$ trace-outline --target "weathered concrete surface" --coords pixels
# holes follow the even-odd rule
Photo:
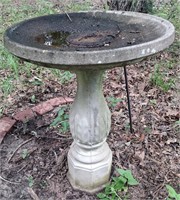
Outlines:
[[[115,66],[119,66],[132,62],[137,59],[143,58],[150,55],[154,54],[166,48],[173,42],[174,38],[174,26],[169,22],[161,18],[155,16],[139,13],[130,12],[112,11],[103,12],[101,11],[93,11],[89,12],[82,12],[88,14],[90,18],[91,16],[110,19],[117,21],[117,26],[119,22],[120,23],[133,23],[139,26],[146,26],[148,36],[157,35],[157,38],[140,44],[119,48],[109,50],[83,51],[59,51],[58,48],[54,48],[44,49],[43,46],[39,47],[35,47],[23,45],[20,41],[13,41],[13,35],[16,34],[16,30],[21,24],[11,27],[6,33],[4,38],[4,42],[6,47],[12,53],[17,56],[27,60],[27,61],[34,62],[40,65],[43,65],[47,67],[54,67],[60,69],[73,70],[80,69],[84,69],[111,68]],[[45,31],[42,23],[41,27],[42,31],[46,32]]]
[[[111,115],[108,107],[103,95],[102,88],[103,71],[98,70],[92,70],[88,71],[77,71],[78,88],[75,100],[72,107],[70,114],[70,129],[75,142],[72,145],[68,154],[68,159],[69,173],[68,177],[73,187],[85,191],[94,192],[103,188],[101,187],[108,182],[111,170],[112,158],[112,154],[107,143],[105,142],[110,130],[111,120]]]

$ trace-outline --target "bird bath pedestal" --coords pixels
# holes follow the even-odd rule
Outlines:
[[[69,166],[68,178],[73,188],[89,192],[95,192],[101,189],[109,180],[112,162],[112,153],[106,141],[110,129],[111,121],[111,115],[103,95],[102,88],[103,73],[106,69],[123,66],[134,62],[138,60],[156,53],[168,47],[174,41],[174,28],[171,23],[161,18],[149,15],[131,12],[109,11],[106,12],[96,11],[86,12],[64,14],[60,14],[44,16],[24,21],[9,28],[4,35],[4,42],[5,46],[11,53],[24,60],[42,66],[72,71],[76,73],[77,77],[78,87],[76,96],[70,112],[70,128],[74,141],[71,146],[68,155],[68,168]]]

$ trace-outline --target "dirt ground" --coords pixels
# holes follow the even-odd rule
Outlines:
[[[180,194],[180,187],[178,183],[180,179],[180,166],[179,157],[180,153],[179,144],[179,128],[175,123],[179,118],[179,101],[177,91],[174,87],[166,93],[151,84],[150,79],[156,63],[173,57],[171,53],[167,51],[134,65],[128,66],[127,67],[131,100],[133,127],[134,133],[131,135],[128,124],[129,120],[124,76],[122,68],[117,68],[107,71],[104,80],[104,94],[112,113],[112,126],[107,141],[113,153],[112,177],[117,175],[115,169],[117,168],[130,169],[135,177],[138,181],[139,185],[134,187],[130,187],[128,192],[130,200],[163,200],[167,198],[166,184],[170,184]],[[11,131],[6,136],[0,146],[1,174],[0,177],[0,199],[3,200],[64,200],[93,200],[97,199],[96,195],[91,195],[84,192],[73,190],[66,176],[68,168],[67,165],[67,152],[72,142],[72,138],[69,131],[64,134],[59,131],[59,127],[53,128],[50,125],[56,116],[59,108],[53,111],[24,123],[18,122]],[[55,77],[48,76],[41,86],[37,86],[29,85],[14,92],[7,98],[11,105],[3,113],[4,116],[10,116],[19,109],[25,108],[54,97],[62,96],[75,97],[76,89],[76,80],[75,75],[69,82],[62,84]],[[169,76],[175,76],[178,72],[178,68],[169,70]],[[32,94],[36,96],[36,103],[31,101]],[[112,102],[115,97],[121,100],[116,103]],[[66,109],[67,114],[71,105],[68,105]],[[101,6],[97,1],[97,6]],[[47,77],[46,72],[43,76]]]
[[[165,190],[165,184],[170,183],[178,191],[179,167],[179,150],[178,131],[174,124],[178,117],[178,100],[172,91],[165,94],[153,87],[149,82],[149,74],[154,67],[146,61],[145,62],[139,65],[127,67],[129,79],[131,98],[133,122],[134,134],[131,135],[126,125],[128,121],[125,85],[122,69],[114,69],[109,71],[104,82],[104,93],[106,97],[113,96],[123,100],[113,107],[109,101],[109,103],[112,113],[112,127],[108,138],[108,142],[113,153],[113,162],[112,173],[115,177],[115,168],[131,169],[134,175],[140,184],[136,187],[130,188],[129,193],[129,199],[143,199],[165,199],[167,194]],[[59,128],[50,128],[51,123],[57,114],[57,110],[52,111],[42,117],[38,117],[25,123],[19,122],[5,138],[0,148],[1,154],[1,176],[10,182],[0,180],[1,192],[1,200],[31,199],[33,195],[29,187],[32,185],[33,190],[40,199],[54,200],[59,199],[96,199],[96,195],[90,195],[86,193],[72,190],[66,176],[67,170],[67,164],[66,155],[72,140],[71,136],[69,132],[64,135],[59,134]],[[49,97],[67,95],[71,97],[75,96],[76,83],[74,78],[72,81],[64,85],[53,84],[54,80],[51,80],[42,87],[38,87],[31,92],[36,95],[37,101],[41,102]],[[24,97],[19,97],[16,93],[14,97],[15,103],[19,108],[32,105],[28,97],[32,93],[27,93]],[[14,109],[13,106],[7,110],[7,115],[11,115]],[[26,149],[29,154],[23,159],[22,155]],[[20,145],[20,147],[11,158],[12,154]],[[152,104],[152,99],[156,99],[156,104]]]

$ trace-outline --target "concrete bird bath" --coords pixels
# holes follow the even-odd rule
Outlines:
[[[168,47],[174,41],[174,28],[171,23],[161,18],[149,15],[131,12],[109,11],[106,12],[96,11],[91,12],[69,13],[69,15],[63,14],[44,16],[24,21],[9,28],[6,32],[4,38],[5,47],[14,55],[29,62],[32,62],[43,66],[72,71],[76,73],[77,77],[78,87],[76,97],[70,112],[70,129],[74,140],[68,154],[68,168],[69,166],[68,178],[73,188],[89,192],[95,192],[101,189],[109,180],[111,170],[112,158],[112,153],[106,141],[111,125],[111,115],[103,95],[102,86],[103,74],[105,70],[118,66],[123,66],[156,53]]]

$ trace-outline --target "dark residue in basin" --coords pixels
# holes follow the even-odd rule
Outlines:
[[[27,23],[26,21],[19,26],[15,28],[17,30],[12,29],[8,36],[18,43],[28,46],[35,47],[41,49],[57,49],[61,51],[87,51],[100,50],[120,48],[128,46],[135,45],[150,41],[158,37],[160,33],[157,35],[150,32],[160,27],[157,27],[152,23],[145,24],[140,22],[132,22],[126,23],[123,21],[118,22],[114,20],[107,18],[105,19],[98,17],[91,16],[85,13],[80,13],[76,14],[72,13],[71,16],[72,21],[69,20],[66,15],[61,14],[61,15],[44,16],[31,20]],[[158,31],[154,31],[155,33]]]
[[[63,46],[67,45],[66,39],[70,34],[69,32],[61,31],[57,31],[53,32],[50,32],[42,34],[36,37],[35,38],[35,39],[38,43],[43,44],[47,46],[63,47]]]
[[[71,33],[63,31],[57,31],[53,32],[50,32],[39,35],[36,38],[35,36],[35,41],[40,44],[48,46],[57,47],[70,47],[89,48],[94,48],[98,47],[109,46],[114,39],[119,36],[120,31],[99,31],[93,32],[95,31],[91,31],[84,33]]]

